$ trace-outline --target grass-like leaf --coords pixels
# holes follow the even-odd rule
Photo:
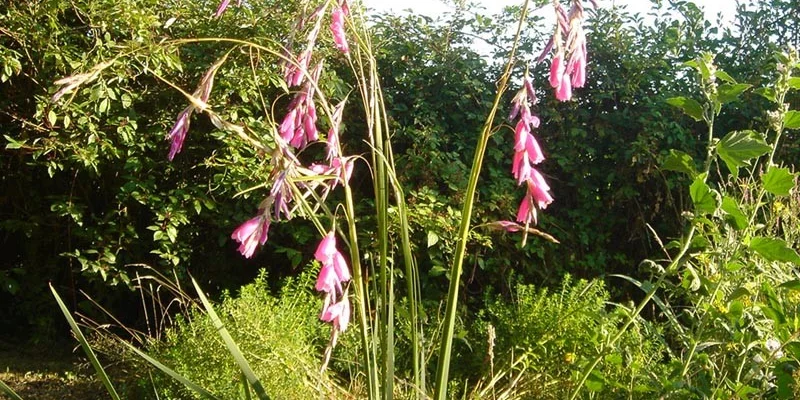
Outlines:
[[[10,398],[12,400],[22,400],[22,398],[16,393],[7,385],[2,381],[0,381],[0,393],[4,394]]]
[[[269,398],[266,392],[237,345],[231,336],[214,310],[211,304],[195,280],[192,277],[192,282],[213,324],[222,338],[231,354],[242,372],[260,400],[268,400]]]
[[[68,309],[52,285],[50,284],[50,288],[61,310],[68,322],[72,330],[90,361],[94,368],[98,376],[101,380],[112,399],[116,400],[120,400],[120,398],[103,367],[100,363],[91,347],[79,328]]]
[[[160,370],[181,383],[191,390],[202,396],[204,398],[212,400],[218,400],[218,398],[200,386],[153,358],[129,343],[124,342],[122,343],[138,355]]]

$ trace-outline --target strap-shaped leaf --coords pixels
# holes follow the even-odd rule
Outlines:
[[[4,382],[0,381],[0,393],[4,394],[10,398],[12,400],[22,400],[22,398],[16,393],[7,385]]]
[[[265,390],[236,343],[231,336],[214,310],[211,304],[195,280],[192,277],[192,282],[213,324],[225,343],[228,350],[234,358],[241,371],[245,376],[250,385],[252,386],[260,400],[268,400],[269,398]]]
[[[51,291],[68,323],[94,368],[98,376],[106,388],[107,391],[111,398],[115,400],[120,400],[120,398],[103,367],[99,361],[84,335],[82,333],[72,316],[71,313],[51,284],[49,284]]]
[[[153,358],[129,343],[125,342],[122,343],[134,352],[140,357],[144,359],[154,366],[174,379],[178,381],[194,392],[206,399],[214,400],[218,400],[218,398],[206,390],[160,362]]]

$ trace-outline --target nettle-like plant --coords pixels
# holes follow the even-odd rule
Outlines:
[[[410,239],[406,198],[395,168],[388,121],[369,30],[362,13],[346,0],[307,1],[288,41],[266,45],[244,40],[212,38],[184,39],[163,44],[168,47],[208,41],[232,45],[231,49],[208,68],[193,93],[183,92],[189,102],[170,131],[169,160],[177,158],[186,140],[190,140],[192,115],[204,113],[219,130],[238,136],[244,143],[253,147],[259,160],[243,160],[260,164],[269,163],[269,174],[247,192],[269,188],[252,218],[242,223],[230,236],[240,244],[238,251],[248,259],[268,241],[271,224],[299,217],[311,221],[322,238],[313,256],[320,269],[314,288],[324,297],[320,320],[331,323],[331,337],[320,368],[324,372],[340,336],[354,319],[360,341],[361,364],[369,398],[392,398],[396,377],[394,358],[396,297],[404,295],[409,320],[412,367],[408,374],[416,397],[426,397],[429,391],[422,330],[420,283]],[[479,176],[490,137],[500,131],[495,117],[512,80],[520,34],[524,27],[529,6],[526,0],[520,12],[516,35],[492,105],[479,138],[465,195],[450,275],[433,396],[437,399],[446,399],[461,275],[466,251]],[[510,120],[515,123],[511,174],[526,191],[516,213],[516,221],[499,221],[483,226],[513,232],[542,234],[530,226],[537,223],[538,213],[553,201],[549,186],[535,166],[546,159],[532,131],[541,123],[532,108],[538,99],[527,74],[519,80],[521,88],[513,98]],[[271,108],[261,98],[267,123],[254,126],[226,120],[222,111],[213,109],[214,83],[221,66],[235,57],[269,55],[283,71],[283,86],[290,101],[285,108],[279,98]],[[582,87],[586,80],[587,46],[583,30],[584,8],[581,0],[571,0],[568,11],[556,0],[552,2],[557,20],[553,35],[540,57],[540,62],[553,53],[549,81],[559,101],[570,101],[573,89]],[[362,111],[365,123],[363,138],[369,149],[368,154],[349,154],[340,137],[345,134],[357,134],[342,122],[349,109]],[[356,214],[356,197],[350,179],[356,173],[371,175],[373,187],[374,218],[362,219]],[[326,63],[346,63],[355,78],[351,90],[328,90]],[[108,63],[57,81],[61,87],[53,100],[98,77]],[[224,340],[238,361],[244,376],[260,397],[267,396],[243,356],[220,324]],[[325,60],[321,48],[330,39],[340,54]],[[216,18],[230,11],[228,0],[218,6]],[[399,275],[405,279],[405,291],[399,289],[396,280]],[[365,236],[363,226],[373,221],[369,236]],[[349,105],[354,97],[361,99],[357,108]],[[209,305],[208,312],[218,322]]]
[[[717,69],[710,53],[684,64],[696,72],[702,96],[701,102],[689,97],[673,97],[667,101],[707,128],[707,150],[705,159],[698,162],[685,152],[672,149],[664,161],[663,169],[686,174],[692,182],[687,190],[694,208],[684,214],[689,225],[684,237],[662,245],[666,260],[646,260],[643,264],[653,273],[653,280],[641,281],[622,276],[646,292],[644,298],[630,313],[630,319],[607,345],[608,350],[652,300],[664,319],[672,346],[668,375],[658,377],[664,394],[708,398],[740,398],[774,396],[790,399],[797,387],[793,374],[800,368],[800,319],[798,295],[800,284],[797,273],[800,257],[795,249],[800,240],[795,227],[787,223],[787,208],[796,207],[797,174],[788,167],[780,166],[776,158],[789,130],[800,129],[800,111],[790,109],[786,94],[800,88],[800,78],[792,75],[800,65],[797,49],[776,54],[777,74],[772,84],[752,91],[776,105],[776,110],[765,111],[765,131],[735,130],[719,136],[715,130],[715,121],[724,117],[723,106],[737,101],[752,86],[737,81],[724,71]],[[606,354],[606,350],[584,368],[580,384],[590,376]],[[573,391],[572,398],[577,398],[580,386]]]

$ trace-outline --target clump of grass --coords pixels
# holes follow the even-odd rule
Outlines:
[[[239,346],[271,398],[314,398],[342,391],[330,378],[319,374],[320,356],[327,337],[326,327],[316,319],[322,302],[306,288],[313,287],[310,273],[285,281],[278,296],[272,295],[267,284],[266,275],[263,271],[257,280],[241,288],[237,296],[226,293],[215,307],[217,313]],[[209,318],[197,308],[178,320],[175,325],[167,330],[162,340],[150,344],[148,351],[155,358],[221,398],[240,398],[246,389],[239,369]],[[152,380],[158,391],[169,397],[185,398],[195,395],[168,378],[158,376]]]

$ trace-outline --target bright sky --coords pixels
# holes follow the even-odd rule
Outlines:
[[[400,12],[411,8],[414,12],[430,16],[434,16],[453,9],[441,0],[362,0],[369,8],[373,8],[379,11],[387,11]],[[705,11],[707,19],[713,23],[717,20],[717,14],[722,11],[724,20],[730,21],[735,13],[736,2],[732,0],[693,0],[697,5]],[[597,0],[598,7],[610,7],[615,4],[619,6],[625,5],[631,13],[639,12],[646,16],[653,3],[647,0]],[[510,5],[521,5],[523,0],[476,0],[485,7],[488,14],[493,14],[501,11],[503,7]]]

